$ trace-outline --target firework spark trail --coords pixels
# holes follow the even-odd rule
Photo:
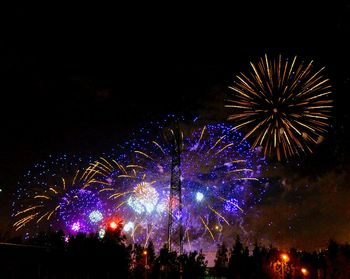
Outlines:
[[[312,60],[309,64],[299,63],[295,55],[291,63],[280,55],[274,59],[269,59],[266,55],[255,64],[250,62],[252,71],[247,74],[241,73],[235,77],[234,85],[228,87],[232,91],[225,107],[230,108],[232,112],[228,119],[234,121],[235,129],[245,129],[245,139],[255,138],[252,147],[263,146],[264,154],[272,156],[276,155],[279,162],[283,156],[287,158],[304,152],[312,152],[312,146],[319,143],[327,131],[333,101],[331,97],[332,92],[329,79],[323,77],[324,67],[314,73]]]

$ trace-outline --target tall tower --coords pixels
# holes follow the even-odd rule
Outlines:
[[[171,132],[172,155],[171,170],[170,192],[169,201],[168,230],[168,248],[171,252],[173,244],[177,244],[178,248],[179,254],[183,254],[183,238],[182,215],[182,204],[181,181],[181,157],[182,137],[178,121],[174,126],[174,129],[170,130]]]

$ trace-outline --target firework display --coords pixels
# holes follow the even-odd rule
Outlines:
[[[193,245],[221,241],[225,230],[236,223],[241,221],[246,211],[260,201],[263,191],[261,174],[264,161],[257,150],[252,151],[250,146],[232,126],[223,124],[215,124],[189,128],[185,124],[177,127],[180,136],[177,140],[180,148],[180,159],[179,170],[182,190],[181,199],[170,194],[171,173],[175,132],[174,127],[166,121],[162,124],[153,124],[150,129],[143,128],[135,137],[125,143],[124,147],[88,164],[85,168],[75,163],[69,163],[66,157],[36,165],[33,172],[29,172],[19,184],[17,195],[18,202],[14,203],[14,227],[17,231],[22,228],[39,229],[40,225],[63,229],[66,234],[87,233],[97,233],[102,238],[107,228],[114,230],[120,227],[132,242],[147,244],[150,239],[161,246],[167,239],[167,228],[170,214],[174,220],[176,227],[181,222],[183,228],[187,249],[191,249]]]
[[[235,128],[245,130],[245,139],[253,138],[252,147],[262,146],[264,154],[274,156],[280,161],[282,157],[288,158],[302,153],[311,152],[313,146],[322,142],[328,126],[332,104],[331,96],[332,92],[329,79],[324,77],[324,68],[314,70],[313,61],[309,63],[299,62],[296,56],[291,60],[284,58],[280,55],[276,58],[270,59],[265,55],[256,63],[250,63],[251,70],[246,73],[240,73],[236,77],[233,85],[228,87],[232,90],[226,105],[231,113],[228,119],[232,121]]]
[[[91,243],[108,252],[108,246],[121,242],[130,252],[130,266],[139,268],[139,258],[146,263],[142,272],[149,275],[147,261],[154,257],[155,253],[147,255],[148,247],[160,252],[163,247],[169,252],[180,255],[193,251],[209,252],[218,251],[217,258],[224,254],[226,247],[238,248],[239,243],[247,243],[250,250],[254,242],[266,245],[271,240],[276,239],[284,245],[298,233],[302,239],[308,239],[313,232],[303,230],[302,218],[311,214],[301,214],[313,194],[328,196],[318,189],[324,169],[331,172],[327,179],[328,184],[339,176],[346,177],[346,173],[331,171],[331,160],[326,166],[319,165],[319,154],[309,155],[317,150],[331,150],[329,145],[323,143],[329,131],[337,147],[334,154],[341,157],[338,163],[344,161],[344,153],[334,135],[343,134],[344,126],[332,126],[332,115],[334,104],[334,91],[324,67],[317,67],[313,61],[304,61],[298,57],[270,56],[265,54],[249,64],[247,69],[238,72],[225,90],[221,92],[221,86],[215,87],[217,97],[211,98],[203,95],[201,102],[209,109],[221,108],[220,114],[206,113],[200,108],[201,116],[193,117],[191,109],[179,108],[186,113],[186,117],[171,115],[155,119],[152,110],[146,106],[142,111],[153,119],[143,119],[143,123],[134,124],[141,111],[123,112],[124,119],[109,118],[107,122],[103,122],[109,114],[101,113],[89,105],[84,113],[88,122],[75,131],[71,124],[64,138],[77,135],[88,127],[78,141],[82,143],[67,146],[68,150],[88,148],[87,152],[99,153],[85,158],[70,155],[50,156],[44,161],[37,163],[18,180],[12,201],[10,229],[4,231],[4,239],[23,237],[23,243],[47,245],[51,239],[64,241],[69,249],[76,250],[74,240],[78,244],[88,243],[84,239],[92,239]],[[113,146],[104,146],[112,143],[111,135],[118,132]],[[187,254],[197,260],[202,261],[200,254]],[[34,156],[39,157],[48,150],[44,149]],[[99,138],[99,146],[90,147]],[[75,118],[81,112],[72,110]],[[220,120],[224,107],[226,116]],[[62,148],[61,142],[53,150]],[[139,257],[142,250],[147,257]],[[59,130],[64,135],[63,123]],[[4,186],[13,190],[15,185]],[[228,93],[226,100],[221,96]]]
[[[194,129],[180,126],[181,144],[180,164],[182,195],[182,211],[177,210],[178,198],[169,196],[170,188],[174,129],[159,124],[156,128],[141,130],[141,135],[126,144],[130,154],[129,164],[123,164],[112,158],[103,158],[95,163],[96,168],[105,178],[100,179],[109,182],[100,190],[100,194],[105,193],[107,198],[115,202],[115,206],[119,215],[125,220],[124,231],[129,234],[132,239],[138,242],[147,241],[150,237],[158,243],[166,242],[168,215],[170,211],[176,221],[182,219],[185,237],[188,246],[192,246],[194,242],[214,241],[220,241],[224,230],[242,218],[245,211],[261,200],[263,190],[261,186],[261,172],[264,161],[256,150],[252,151],[248,142],[243,140],[240,134],[229,125],[219,124],[207,125]]]
[[[102,157],[97,161],[92,164],[95,171],[99,173],[98,179],[100,183],[99,193],[99,197],[107,201],[110,206],[110,210],[114,212],[114,215],[119,216],[124,220],[121,224],[123,232],[128,235],[133,242],[143,242],[147,243],[154,230],[166,230],[166,212],[168,204],[168,194],[169,188],[164,187],[159,188],[155,180],[148,179],[147,175],[144,171],[140,171],[142,166],[134,164],[124,164],[125,158],[112,154]]]
[[[83,189],[73,189],[68,191],[61,197],[59,205],[58,213],[61,223],[65,223],[63,227],[66,230],[70,228],[72,232],[95,232],[103,220],[103,215],[104,209],[103,202],[99,198],[96,192],[91,190]]]
[[[19,182],[13,206],[13,216],[15,220],[13,225],[16,231],[22,228],[34,229],[32,228],[40,229],[49,226],[58,229],[62,229],[67,232],[90,232],[97,229],[96,228],[102,220],[103,214],[110,215],[108,208],[98,197],[98,192],[95,187],[97,182],[95,178],[96,173],[92,167],[89,167],[84,170],[82,166],[86,163],[80,158],[64,156],[57,158],[50,158],[46,161],[35,165],[33,169],[27,172]]]

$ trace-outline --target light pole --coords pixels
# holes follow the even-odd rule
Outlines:
[[[308,276],[309,273],[307,269],[303,267],[302,269],[301,267],[301,272],[304,277]]]
[[[281,278],[284,279],[285,277],[285,268],[287,264],[287,263],[289,260],[289,256],[286,254],[284,253],[280,255],[281,261],[282,259],[281,264],[281,272],[282,274]]]
[[[147,274],[148,264],[147,260],[148,256],[148,253],[146,249],[143,251],[143,255],[145,256],[145,279],[147,279]]]

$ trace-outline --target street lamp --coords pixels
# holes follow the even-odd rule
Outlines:
[[[282,279],[286,278],[285,277],[285,269],[286,265],[289,260],[289,256],[287,254],[283,253],[280,256],[281,260],[282,258],[281,267]]]
[[[301,268],[301,272],[303,276],[307,276],[309,272],[308,271],[306,268]]]
[[[283,262],[285,262],[285,263],[289,261],[289,256],[287,254],[283,253],[284,254],[280,254],[282,255],[280,256]]]
[[[143,251],[143,255],[145,256],[145,279],[147,279],[147,274],[148,264],[147,260],[148,256],[148,253],[146,249]]]

